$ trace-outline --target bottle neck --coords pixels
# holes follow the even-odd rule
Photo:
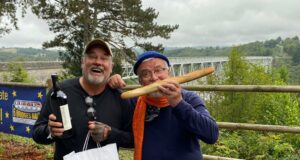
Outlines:
[[[53,91],[56,95],[57,93],[57,92],[59,89],[57,82],[58,84],[58,76],[55,74],[53,74],[52,76],[51,74],[52,84]]]

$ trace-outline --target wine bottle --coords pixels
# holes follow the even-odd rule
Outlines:
[[[72,135],[72,126],[69,109],[68,105],[67,98],[66,94],[62,91],[58,85],[58,75],[56,74],[52,74],[51,76],[53,88],[52,88],[53,90],[51,94],[51,105],[53,112],[56,117],[56,121],[58,122],[62,122],[64,130],[63,135],[57,138],[62,138],[62,139],[71,137]]]

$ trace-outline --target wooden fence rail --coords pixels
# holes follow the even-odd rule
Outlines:
[[[283,126],[277,125],[264,125],[258,124],[240,123],[239,123],[221,122],[217,122],[219,128],[231,130],[249,130],[256,131],[269,132],[286,133],[290,133],[299,134],[300,132],[300,127]]]
[[[193,91],[210,91],[233,92],[275,92],[300,93],[300,87],[299,85],[291,86],[292,85],[286,86],[263,85],[206,85],[188,86],[184,86],[183,84],[183,88]],[[221,122],[217,122],[219,128],[231,130],[247,130],[267,132],[288,133],[300,134],[300,127],[285,126],[273,125],[251,124],[245,123],[239,123]],[[16,85],[23,86],[28,86],[47,87],[49,88],[51,84],[48,81],[48,85],[44,85],[17,83],[0,83],[0,85],[5,85],[12,86]],[[238,159],[207,155],[203,155],[204,159],[207,160],[240,160]],[[134,89],[140,87],[140,85],[130,85],[126,87],[125,86],[124,90],[129,90]]]
[[[232,92],[291,92],[289,93],[299,92],[300,94],[300,85],[277,86],[273,85],[204,85],[184,86],[183,84],[183,88],[193,91],[213,91]],[[13,86],[23,86],[50,87],[47,85],[51,85],[50,81],[45,84],[36,84],[16,83],[7,83],[1,82],[0,85]],[[142,86],[138,85],[129,85],[124,88],[124,90],[128,90],[135,89]]]
[[[280,92],[295,93],[300,93],[300,86],[285,86],[263,85],[206,85],[188,86],[184,86],[183,84],[183,88],[193,91],[211,91],[232,92],[272,92],[276,93]],[[299,134],[300,132],[300,127],[283,126],[275,125],[250,124],[246,123],[239,123],[221,122],[217,122],[218,126],[222,129],[235,130],[249,130],[256,131],[269,132],[286,133],[290,133]],[[207,155],[204,155],[204,160],[238,160],[238,159],[223,157]],[[129,90],[134,89],[141,86],[137,85],[130,85],[132,86],[128,86],[123,90]]]
[[[244,160],[242,159],[230,158],[217,156],[207,155],[204,154],[203,156],[204,160]]]
[[[184,88],[188,90],[199,91],[213,91],[232,92],[288,92],[292,93],[295,92],[299,92],[300,94],[300,86],[298,85],[281,86],[267,85],[199,85],[195,86],[184,86]]]

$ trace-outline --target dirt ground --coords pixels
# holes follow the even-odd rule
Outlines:
[[[16,141],[15,137],[5,138],[6,136],[1,135],[3,136],[0,136],[1,140],[0,141],[0,160],[40,160],[53,159],[52,155],[53,151],[51,146],[46,147],[35,144],[30,140],[20,140],[19,137]]]
[[[18,136],[2,133],[0,131],[0,160],[53,160],[53,146],[51,145],[43,145],[37,144],[30,138],[26,138]],[[131,149],[120,149],[119,152],[119,156],[120,160],[132,160],[133,158],[133,150]]]

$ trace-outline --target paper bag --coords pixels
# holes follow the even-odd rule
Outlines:
[[[83,151],[75,153],[74,151],[68,154],[63,157],[64,160],[119,160],[119,158],[116,143],[109,144],[103,147],[102,147],[98,144],[97,143],[98,148],[89,149],[89,150],[86,149],[90,134],[88,133],[83,149]]]

